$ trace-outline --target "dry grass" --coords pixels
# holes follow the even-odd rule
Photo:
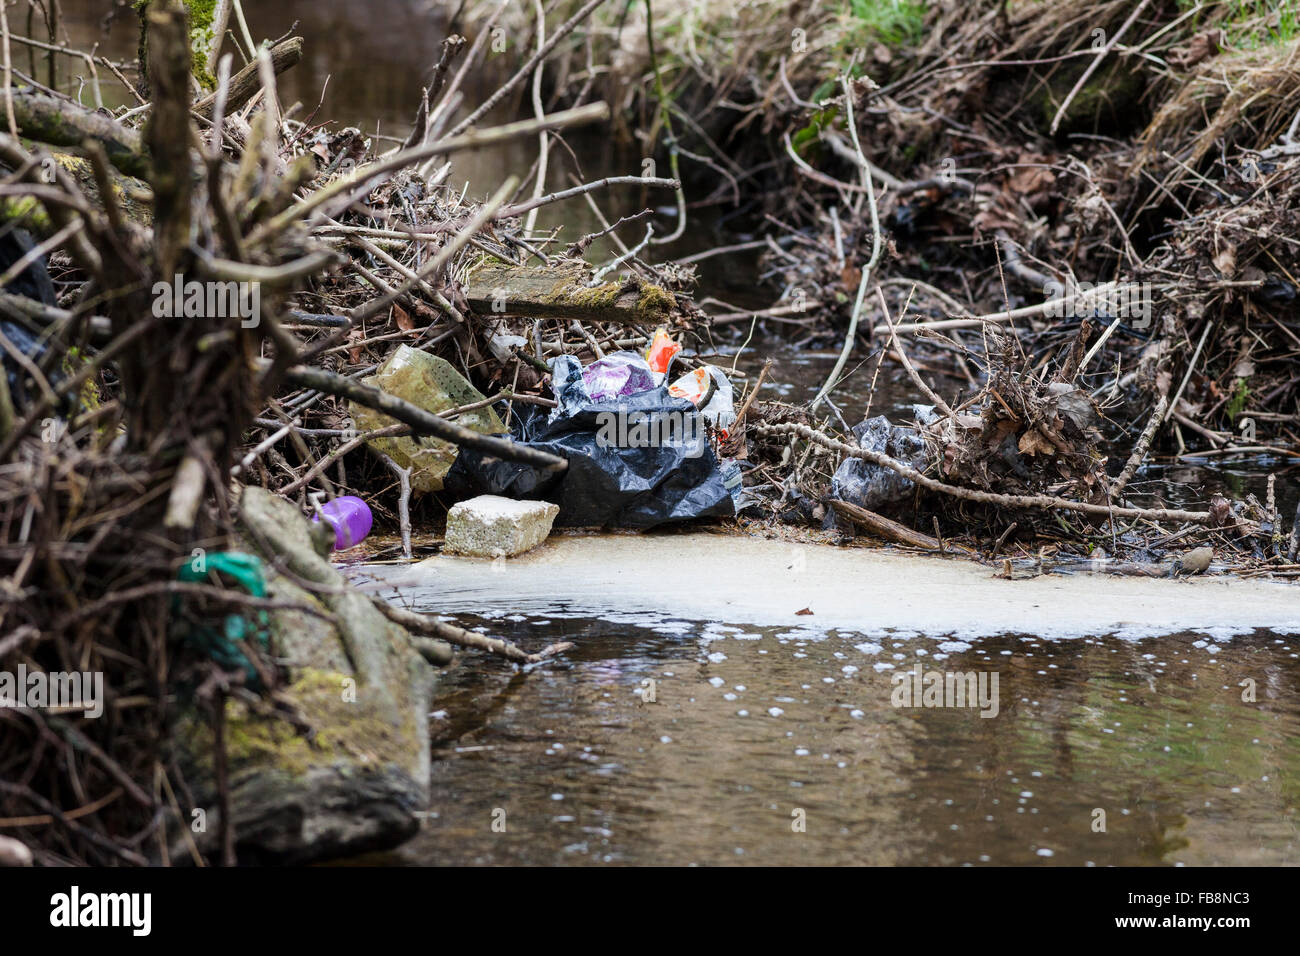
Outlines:
[[[1198,64],[1189,75],[1168,79],[1173,93],[1158,110],[1140,138],[1139,165],[1145,165],[1165,153],[1172,153],[1193,168],[1220,142],[1225,148],[1267,149],[1286,133],[1300,110],[1300,38],[1288,43],[1223,54]]]

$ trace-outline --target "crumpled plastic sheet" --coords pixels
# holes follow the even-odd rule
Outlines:
[[[883,511],[909,498],[914,490],[914,483],[891,469],[857,458],[846,458],[836,470],[831,483],[831,496],[874,512]],[[853,431],[860,447],[886,455],[919,471],[926,466],[926,446],[916,427],[892,425],[885,416],[875,416],[854,426]],[[936,419],[933,406],[918,405],[914,407],[918,423],[925,425]]]
[[[650,367],[641,356],[630,352],[616,352],[599,359],[580,371],[580,375],[588,401],[599,402],[618,397],[631,395],[655,387],[655,380]],[[571,375],[578,362],[573,356],[563,356],[567,361],[562,364],[564,374]],[[561,369],[557,368],[554,374],[561,374]]]

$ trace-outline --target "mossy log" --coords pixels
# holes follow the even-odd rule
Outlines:
[[[26,138],[57,147],[77,148],[87,139],[93,139],[102,146],[110,163],[126,174],[143,179],[149,178],[150,166],[140,134],[102,114],[27,88],[13,91],[13,102],[15,119],[20,132]]]
[[[486,258],[470,269],[464,280],[464,293],[472,309],[482,315],[502,314],[544,318],[571,319],[634,324],[656,324],[668,321],[677,309],[675,296],[660,286],[635,278],[606,282],[590,287],[590,268],[583,262],[556,263],[549,266],[520,266]]]

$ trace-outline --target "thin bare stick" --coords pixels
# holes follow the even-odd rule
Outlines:
[[[556,471],[564,470],[568,464],[566,459],[497,437],[482,434],[454,423],[395,396],[361,384],[341,375],[322,369],[306,366],[295,366],[288,369],[285,375],[286,380],[294,385],[332,394],[371,408],[410,426],[418,434],[424,434],[465,447],[469,447],[508,460]],[[269,365],[269,360],[258,360],[259,365]]]
[[[516,176],[510,176],[489,201],[481,207],[460,232],[410,278],[406,280],[391,293],[352,310],[349,316],[354,327],[367,318],[386,309],[395,301],[435,274],[489,221],[494,218],[505,197],[513,193],[519,184]]]
[[[299,478],[279,490],[279,494],[284,497],[292,496],[301,488],[308,484],[337,460],[343,457],[370,439],[395,436],[408,435],[413,430],[407,425],[398,423],[356,435],[319,460]],[[251,464],[253,452],[245,460]]]
[[[1102,517],[1139,518],[1155,521],[1169,521],[1210,525],[1214,519],[1208,512],[1194,512],[1171,509],[1126,508],[1072,501],[1055,496],[1037,495],[1005,495],[946,484],[924,475],[884,454],[837,441],[808,426],[795,423],[755,426],[755,431],[762,435],[795,435],[850,457],[860,458],[889,469],[929,490],[972,501],[1006,508],[1033,509],[1060,509]]]
[[[7,16],[7,2],[0,0],[0,32],[2,32],[3,52],[3,78],[5,97],[6,116],[9,134],[15,138],[18,138],[18,129],[14,111],[11,55],[10,34]]]
[[[607,177],[567,189],[527,200],[523,202],[504,207],[496,218],[507,218],[517,216],[543,205],[577,196],[605,186],[622,184],[660,187],[676,189],[681,185],[677,180],[653,177],[629,176]]]
[[[768,358],[758,376],[754,385],[739,411],[736,418],[736,424],[733,430],[740,424],[757,395],[774,363],[774,359]],[[734,372],[734,365],[732,371]]]
[[[1211,328],[1214,323],[1207,321],[1195,350],[1189,362],[1187,371],[1164,414],[1165,421],[1175,410],[1183,392],[1189,381],[1194,371]]]
[[[859,139],[853,107],[853,92],[851,83],[846,75],[841,75],[840,81],[845,94],[846,122],[852,136],[853,145],[862,162],[860,173],[868,200],[873,234],[872,253],[867,263],[863,266],[854,306],[841,352],[825,383],[810,405],[814,411],[826,398],[836,385],[851,353],[870,275],[879,260],[882,248],[882,242],[877,203],[869,163],[864,154]]]
[[[377,455],[397,477],[399,484],[399,525],[404,558],[408,560],[412,558],[410,509],[411,487],[411,469],[402,467],[388,455],[376,451]]]
[[[876,292],[884,313],[885,319],[890,331],[891,342],[895,353],[913,382],[934,405],[956,424],[960,424],[956,414],[947,403],[924,382],[903,349],[896,333],[889,310],[881,289],[877,285]],[[911,295],[909,294],[908,305],[910,305]],[[905,316],[907,306],[903,309]]]
[[[538,199],[543,195],[547,171],[549,148],[549,134],[544,130],[539,133],[539,156],[533,198]],[[532,96],[535,117],[540,120],[544,115],[541,93],[544,63],[539,61],[533,75]],[[535,13],[537,20],[537,41],[539,49],[545,45],[545,13],[541,0],[534,0]],[[537,216],[537,207],[533,207],[528,213],[523,228],[524,235],[532,236]]]
[[[72,220],[56,233],[33,248],[16,261],[0,275],[0,289],[3,289],[30,265],[43,257],[51,250],[57,247],[74,234],[85,228],[85,220],[78,218]]]
[[[1148,422],[1123,470],[1113,483],[1109,492],[1111,500],[1119,500],[1123,490],[1145,458],[1158,428],[1164,421],[1167,404],[1167,396],[1161,395],[1155,410]]]
[[[1298,551],[1300,551],[1300,503],[1298,503],[1292,526],[1287,548],[1287,560],[1293,562],[1296,560]]]
[[[535,68],[563,38],[590,15],[604,0],[589,0],[574,16],[559,27],[549,40],[534,53],[513,76],[468,116],[459,123],[451,130],[450,135],[454,137],[471,127],[492,110],[502,99],[531,74]]]
[[[1148,5],[1149,0],[1141,1],[1103,49],[1099,51],[1094,59],[1081,75],[1060,106],[1053,119],[1049,132],[1054,135],[1069,106],[1091,76]]]
[[[428,145],[396,153],[356,169],[353,173],[336,179],[269,221],[253,233],[248,240],[250,245],[264,242],[279,234],[326,203],[358,188],[386,173],[417,164],[432,156],[500,144],[545,129],[554,129],[606,120],[609,116],[609,108],[604,102],[598,102],[581,107],[550,114],[542,120],[525,120],[469,134],[450,137]]]
[[[680,151],[672,125],[669,99],[664,87],[661,69],[656,50],[653,20],[653,7],[650,0],[646,0],[646,39],[660,122],[665,130],[665,138],[669,152],[670,170],[675,180],[681,181],[678,156]],[[684,234],[687,223],[687,206],[683,188],[679,185],[676,190],[677,212],[677,223],[672,233],[659,239],[647,239],[658,246],[674,242]]]
[[[1033,305],[976,316],[902,324],[896,326],[897,333],[912,332],[924,329],[935,330],[962,328],[976,328],[988,323],[1001,323],[1023,318],[1035,317],[1059,307],[1063,310],[1066,306],[1077,305],[1090,301],[1115,290],[1119,283],[1109,282],[1085,291],[1081,291]],[[874,328],[874,332],[884,334],[888,333],[888,327],[882,324]],[[1167,283],[1152,287],[1162,289],[1172,288]]]

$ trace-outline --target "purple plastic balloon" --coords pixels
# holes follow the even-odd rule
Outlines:
[[[358,544],[371,532],[373,521],[372,511],[363,500],[354,496],[341,496],[322,505],[318,514],[312,520],[318,522],[323,518],[335,531],[335,550],[345,550]]]

